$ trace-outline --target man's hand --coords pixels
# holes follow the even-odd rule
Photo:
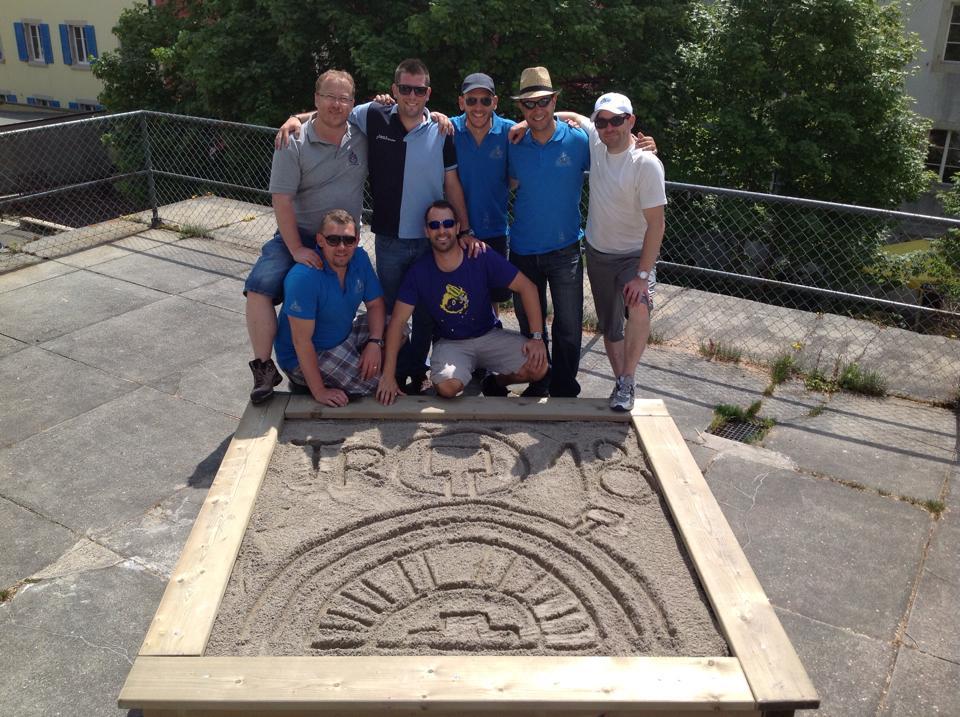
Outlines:
[[[639,129],[634,137],[635,141],[635,147],[640,150],[652,152],[653,154],[657,154],[657,147],[654,138],[643,134]]]
[[[454,126],[448,116],[442,113],[434,111],[430,113],[430,118],[438,124],[438,129],[442,135],[453,135],[455,131]]]
[[[528,339],[522,347],[522,354],[527,358],[526,365],[534,371],[538,371],[546,365],[547,360],[546,347],[544,341],[540,339]]]
[[[528,126],[525,120],[523,120],[511,127],[508,133],[508,139],[510,143],[515,144],[519,143],[520,141],[527,132]]]
[[[382,348],[375,343],[368,342],[361,353],[360,370],[360,378],[364,380],[370,379],[380,373]]]
[[[625,285],[623,290],[625,303],[628,308],[638,308],[642,302],[644,296],[649,297],[649,290],[648,281],[636,277]]]
[[[345,392],[340,389],[324,387],[319,393],[312,393],[315,400],[320,404],[333,407],[341,407],[347,405],[348,398]]]
[[[301,246],[292,253],[294,260],[298,263],[306,265],[318,269],[322,269],[323,265],[321,257],[314,250]]]
[[[395,376],[384,374],[380,378],[376,392],[377,400],[384,405],[389,405],[393,404],[397,397],[406,395],[400,389],[397,383]]]
[[[291,116],[280,128],[275,137],[275,149],[280,150],[289,145],[291,133],[294,137],[298,137],[303,123],[295,116]]]
[[[374,97],[373,102],[384,105],[389,106],[396,104],[396,100],[389,94],[378,94]]]
[[[470,258],[475,258],[479,255],[486,252],[489,246],[474,236],[465,233],[463,236],[458,237],[458,242],[463,250],[466,251]]]

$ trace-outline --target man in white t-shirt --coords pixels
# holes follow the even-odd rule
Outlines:
[[[588,133],[590,145],[590,191],[586,233],[586,264],[600,329],[616,383],[610,398],[610,408],[620,411],[632,410],[634,402],[634,375],[648,339],[656,280],[655,265],[664,234],[665,181],[662,163],[653,153],[636,149],[632,130],[636,120],[630,100],[620,93],[606,93],[597,100],[591,118],[569,113],[557,113],[562,119],[575,118]]]

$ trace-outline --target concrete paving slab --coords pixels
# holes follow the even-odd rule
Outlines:
[[[171,244],[162,244],[143,253],[133,254],[97,265],[92,269],[98,273],[111,276],[172,294],[190,290],[221,279],[248,273],[250,265],[183,246],[179,242]]]
[[[164,295],[151,289],[86,271],[75,271],[70,273],[0,295],[0,333],[30,343],[46,341],[161,299]]]
[[[0,564],[0,588],[8,588],[54,561],[78,539],[75,533],[7,499],[0,497],[0,534],[4,535],[4,557]]]
[[[160,242],[147,238],[142,233],[122,239],[61,257],[55,260],[57,263],[72,267],[83,268],[92,267],[105,262],[128,256],[141,254],[160,245]]]
[[[824,408],[830,400],[830,395],[807,390],[802,381],[791,379],[777,386],[771,396],[764,397],[760,414],[763,418],[771,418],[779,423],[799,421]]]
[[[179,232],[167,229],[158,228],[154,229],[147,229],[139,233],[139,236],[160,243],[173,243],[183,239],[183,235]]]
[[[244,265],[239,270],[245,276],[258,258],[259,254],[237,246],[210,238],[204,237],[194,238],[185,238],[176,243],[176,248],[189,249],[196,252],[197,265],[204,265],[204,260],[227,259]]]
[[[45,237],[30,243],[26,249],[32,255],[44,258],[57,258],[95,246],[136,234],[144,230],[144,224],[121,219],[116,219]]]
[[[179,294],[184,298],[229,310],[239,314],[245,315],[246,305],[246,298],[243,294],[244,279],[236,278],[224,278],[219,280]]]
[[[914,506],[755,462],[723,454],[713,462],[705,476],[770,599],[776,605],[811,618],[881,640],[891,640],[905,611],[927,535],[930,516]]]
[[[4,387],[5,408],[0,414],[0,447],[8,446],[33,434],[40,432],[135,389],[136,385],[37,347],[31,347],[0,359],[0,386]]]
[[[239,419],[248,403],[249,390],[254,386],[248,363],[252,358],[248,345],[244,342],[231,350],[211,357],[183,371],[179,377],[179,383],[175,395],[190,401]],[[284,390],[286,386],[285,382],[276,390]]]
[[[0,650],[0,701],[5,713],[13,715],[120,716],[116,700],[165,585],[161,579],[144,571],[130,561],[118,566],[23,586],[13,600],[0,606],[0,642],[9,649]]]
[[[960,665],[929,655],[918,650],[902,647],[899,652],[885,707],[881,714],[885,717],[911,717],[935,715],[951,716],[960,714]]]
[[[65,266],[55,261],[47,261],[39,260],[39,262],[11,273],[0,275],[0,293],[11,291],[74,271],[73,267]]]
[[[6,356],[27,347],[29,345],[25,343],[4,335],[0,334],[0,357]]]
[[[4,250],[0,252],[0,276],[19,271],[26,267],[42,263],[43,259],[21,252],[17,252]]]
[[[277,229],[277,223],[272,210],[267,213],[261,214],[247,221],[243,221],[231,224],[212,231],[209,235],[217,240],[235,245],[258,253],[263,244],[273,237]]]
[[[893,662],[893,647],[887,643],[831,626],[782,609],[776,609],[777,614],[821,698],[820,710],[797,710],[798,717],[858,717],[875,714],[880,702],[885,684],[885,677]]]
[[[817,370],[830,377],[837,366],[858,361],[866,349],[880,332],[881,327],[871,322],[854,319],[834,314],[815,315],[817,318],[812,331],[800,339],[801,349],[797,356],[798,362],[805,371]]]
[[[134,519],[185,485],[205,487],[212,480],[237,420],[148,388],[142,388],[0,451],[0,484],[6,497],[78,532],[101,530]]]
[[[945,478],[955,460],[956,418],[950,410],[895,398],[879,399],[844,393],[833,394],[820,415],[803,417],[775,425],[763,442],[764,446],[796,457],[801,468],[823,475],[850,480],[875,489],[925,500],[938,498]]]
[[[103,533],[96,532],[92,535],[98,542],[146,567],[150,572],[166,578],[172,573],[206,495],[206,490],[187,487],[178,490],[169,497],[149,510],[145,514]]]
[[[960,664],[960,646],[956,637],[960,634],[960,518],[956,512],[948,512],[936,526],[904,639],[905,643],[933,656]]]
[[[139,309],[61,337],[43,346],[47,349],[81,362],[91,364],[120,377],[140,383],[160,384],[161,379],[166,379],[166,391],[175,394],[181,372],[229,347],[248,343],[244,317],[236,313],[177,297],[169,297]]]
[[[892,393],[909,396],[923,400],[948,402],[956,399],[960,390],[960,340],[939,336],[924,335],[887,326],[867,347],[858,362],[862,369],[876,371],[887,380]]]
[[[195,227],[210,230],[232,224],[248,221],[264,214],[273,214],[272,207],[212,196],[206,196],[189,199],[159,207],[159,218],[166,224]],[[150,210],[133,215],[139,221],[150,223],[151,215]]]

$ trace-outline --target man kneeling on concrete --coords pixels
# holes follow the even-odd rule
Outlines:
[[[375,390],[382,360],[383,334],[385,323],[385,307],[382,289],[365,250],[357,248],[358,234],[353,217],[346,210],[333,210],[324,214],[316,242],[324,260],[321,270],[299,262],[289,271],[284,282],[284,298],[274,347],[280,367],[286,373],[294,392],[311,394],[317,402],[330,406],[345,406],[352,395],[369,395]],[[356,315],[361,300],[366,304],[366,314]]]
[[[526,383],[543,378],[547,369],[546,352],[541,333],[539,301],[535,285],[497,252],[485,252],[469,258],[457,241],[459,226],[452,206],[443,199],[431,203],[425,215],[425,233],[433,250],[415,262],[404,277],[387,331],[385,361],[377,392],[377,399],[388,406],[402,393],[393,374],[402,340],[402,329],[418,303],[425,307],[435,322],[435,337],[431,359],[431,380],[440,396],[451,398],[460,394],[476,368],[484,368],[491,372],[483,382],[484,395],[507,395],[507,386],[514,383]],[[532,334],[526,337],[503,330],[492,309],[490,293],[495,288],[508,288],[519,295],[530,319]]]

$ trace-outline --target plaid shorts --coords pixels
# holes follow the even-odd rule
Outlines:
[[[369,395],[376,391],[380,375],[364,380],[360,378],[361,353],[370,335],[367,315],[364,311],[355,318],[351,332],[342,343],[330,349],[318,353],[318,364],[325,386],[332,388],[338,388],[349,394],[362,395]],[[299,365],[293,370],[286,372],[290,382],[305,393],[310,393]]]

